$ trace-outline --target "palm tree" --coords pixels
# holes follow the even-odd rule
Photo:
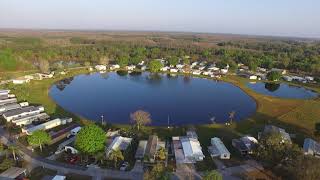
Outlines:
[[[109,160],[110,160],[114,161],[114,165],[115,169],[119,160],[124,160],[124,157],[120,149],[114,149],[116,150],[112,150],[112,151],[109,155]]]
[[[229,114],[229,117],[230,123],[231,125],[235,116],[236,111],[235,113],[235,111],[231,111]]]
[[[100,164],[103,164],[103,160],[105,159],[105,152],[101,151],[97,153],[96,152],[95,157],[96,161],[100,161]]]
[[[11,151],[13,156],[15,162],[17,159],[16,158],[17,146],[12,144],[8,146],[8,151]]]

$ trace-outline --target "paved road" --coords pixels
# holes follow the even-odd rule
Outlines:
[[[33,167],[42,166],[42,167],[50,169],[55,170],[60,174],[67,174],[71,173],[76,174],[88,176],[90,176],[97,180],[104,179],[104,178],[117,179],[136,180],[143,179],[143,170],[138,170],[140,169],[138,168],[143,166],[138,164],[134,171],[121,171],[105,169],[95,168],[90,168],[82,167],[74,165],[71,165],[50,160],[37,156],[33,155],[31,151],[21,144],[9,138],[8,134],[4,131],[2,127],[1,126],[0,131],[1,139],[3,143],[8,144],[16,144],[19,148],[20,152],[22,155],[25,161],[29,163],[29,167]]]

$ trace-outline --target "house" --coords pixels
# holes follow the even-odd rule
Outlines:
[[[227,74],[228,73],[228,69],[222,69],[219,71],[223,74]]]
[[[161,148],[165,148],[165,143],[163,141],[159,141],[158,136],[154,135],[148,137],[150,138],[148,139],[145,151],[145,157],[146,157],[148,162],[154,163],[157,155],[158,150]]]
[[[283,78],[286,82],[287,81],[291,82],[293,79],[291,76],[283,76]]]
[[[46,79],[50,78],[53,78],[54,74],[55,74],[53,70],[51,73],[37,73],[37,75],[38,75],[40,80],[48,78]]]
[[[177,69],[181,69],[186,65],[181,64],[177,64],[176,67]]]
[[[194,75],[200,75],[201,73],[201,71],[199,70],[195,70],[191,73]]]
[[[215,137],[213,138],[211,138],[211,146],[208,147],[209,152],[212,158],[213,157],[219,157],[221,159],[230,159],[231,154],[230,153],[223,143],[220,139],[221,138]]]
[[[0,179],[7,180],[11,180],[22,179],[26,177],[27,175],[27,170],[24,168],[14,167],[10,167],[10,168],[0,174]]]
[[[245,136],[238,139],[233,139],[232,141],[232,145],[243,155],[252,154],[253,152],[254,146],[255,148],[258,143],[258,141],[253,137],[249,136]]]
[[[184,156],[184,158],[189,160],[189,162],[191,162],[202,161],[204,158],[205,157],[202,151],[202,148],[198,139],[194,138],[185,137],[181,137],[180,140],[182,145]]]
[[[16,118],[11,121],[11,122],[17,126],[21,126],[28,125],[35,121],[43,121],[50,118],[48,114],[44,113],[40,113],[40,114],[31,115],[19,118]]]
[[[307,77],[306,75],[305,80],[310,81],[314,81],[314,77],[308,76]]]
[[[307,155],[311,155],[316,157],[320,157],[320,143],[319,143],[312,139],[308,138],[307,137],[304,141],[303,148],[304,154]]]
[[[59,118],[52,120],[29,128],[22,128],[22,132],[28,134],[26,135],[31,135],[34,131],[41,130],[46,130],[51,129],[58,126],[66,124],[72,122],[72,118],[66,118],[62,119]]]
[[[289,134],[283,129],[276,126],[270,125],[266,125],[264,128],[264,132],[263,130],[262,135],[265,135],[273,133],[278,133],[280,134],[282,138],[282,142],[287,142],[291,143],[291,139]]]
[[[213,66],[211,66],[207,69],[210,70],[215,71],[219,71],[220,69],[220,68]]]
[[[22,77],[19,78],[15,79],[12,80],[13,85],[14,84],[23,84],[31,82],[30,81],[30,79]]]
[[[211,71],[204,71],[202,74],[206,76],[209,76],[213,74]]]
[[[44,107],[40,106],[36,107],[32,106],[26,106],[28,107],[24,107],[17,109],[16,109],[3,113],[3,115],[2,115],[7,121],[8,122],[14,119],[24,117],[31,115],[39,114],[44,111]]]
[[[137,150],[136,149],[135,159],[142,159],[144,158],[147,145],[148,141],[144,140],[140,140],[142,141],[139,141],[139,144]]]
[[[5,112],[12,110],[17,109],[21,107],[19,104],[15,103],[9,103],[11,104],[0,105],[0,115],[4,113]]]
[[[171,68],[170,71],[172,73],[177,73],[178,71],[178,69]]]
[[[203,66],[201,66],[197,69],[201,71],[205,69],[207,67]]]
[[[132,139],[132,138],[125,137],[119,136],[117,136],[107,148],[106,151],[106,156],[108,157],[110,153],[114,150],[118,149],[122,151],[126,150],[131,143]]]
[[[104,65],[96,65],[95,68],[96,70],[101,71],[106,71],[107,69],[108,68]]]
[[[167,66],[162,67],[160,70],[163,71],[167,71],[171,68]]]
[[[271,71],[278,72],[283,75],[287,73],[288,72],[284,69],[282,69],[272,68]]]
[[[120,69],[118,68],[120,68],[120,65],[116,64],[110,66],[110,70]]]
[[[0,94],[1,96],[4,95],[8,95],[10,92],[10,90],[0,90]]]
[[[12,98],[8,99],[9,98],[0,100],[0,105],[10,104],[13,103],[17,103],[17,99],[16,98]]]
[[[259,78],[255,75],[250,75],[249,78],[251,80],[257,80]]]
[[[148,66],[141,66],[141,70],[144,71],[146,71],[147,67]]]
[[[134,65],[128,65],[130,66],[126,66],[126,68],[128,71],[132,71],[137,67]]]

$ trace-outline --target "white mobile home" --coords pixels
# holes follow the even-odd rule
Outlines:
[[[191,162],[198,161],[202,161],[204,158],[205,157],[202,151],[202,149],[200,145],[200,143],[196,138],[192,138],[184,137],[180,139],[182,145],[183,151],[185,158],[185,159],[189,159]]]
[[[106,71],[106,66],[104,65],[96,65],[95,68],[96,70],[101,71]]]
[[[13,123],[18,126],[28,125],[32,123],[34,121],[49,119],[50,118],[48,114],[44,113],[39,114],[33,115],[32,115],[17,119],[12,120],[12,124]]]
[[[24,117],[31,115],[34,115],[39,114],[44,111],[44,107],[40,106],[36,107],[32,106],[27,106],[29,107],[24,107],[17,109],[12,110],[4,113],[3,116],[8,122],[14,119]]]
[[[106,150],[106,156],[110,156],[109,155],[112,151],[113,150],[119,149],[119,150],[123,151],[127,149],[127,148],[130,144],[132,140],[132,138],[123,137],[121,136],[117,136],[108,147]]]
[[[211,146],[208,147],[208,149],[210,153],[211,157],[219,157],[221,159],[230,159],[231,154],[230,153],[223,143],[220,139],[221,138],[213,137],[215,138],[211,138]]]
[[[9,99],[4,99],[0,100],[0,105],[10,104],[13,103],[17,103],[17,99],[15,98],[11,98]]]
[[[178,69],[171,68],[170,71],[172,73],[177,73],[178,71]]]
[[[11,104],[0,105],[0,114],[1,114],[8,111],[15,109],[17,109],[21,107],[19,104],[15,103],[11,103]]]
[[[118,68],[120,68],[120,65],[116,64],[110,66],[110,70],[120,69]]]
[[[62,125],[72,121],[72,118],[68,118],[64,119],[57,118],[57,119],[52,120],[36,126],[29,128],[25,129],[24,127],[22,130],[22,132],[28,134],[26,135],[31,135],[34,131],[41,130],[46,130]]]
[[[305,156],[306,155],[311,155],[316,157],[320,157],[320,143],[319,143],[312,139],[308,138],[307,137],[304,141],[303,148]]]
[[[14,84],[23,84],[31,82],[30,81],[30,79],[22,77],[21,78],[13,79],[12,82]]]
[[[10,90],[0,90],[0,95],[8,95],[10,92]]]

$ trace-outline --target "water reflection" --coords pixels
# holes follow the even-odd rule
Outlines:
[[[276,83],[265,83],[265,87],[268,91],[272,92],[276,91],[280,88],[280,84]]]
[[[55,83],[56,87],[61,91],[63,91],[66,87],[68,85],[72,83],[70,82],[72,82],[74,78],[72,77],[68,78],[67,78],[59,81]]]

